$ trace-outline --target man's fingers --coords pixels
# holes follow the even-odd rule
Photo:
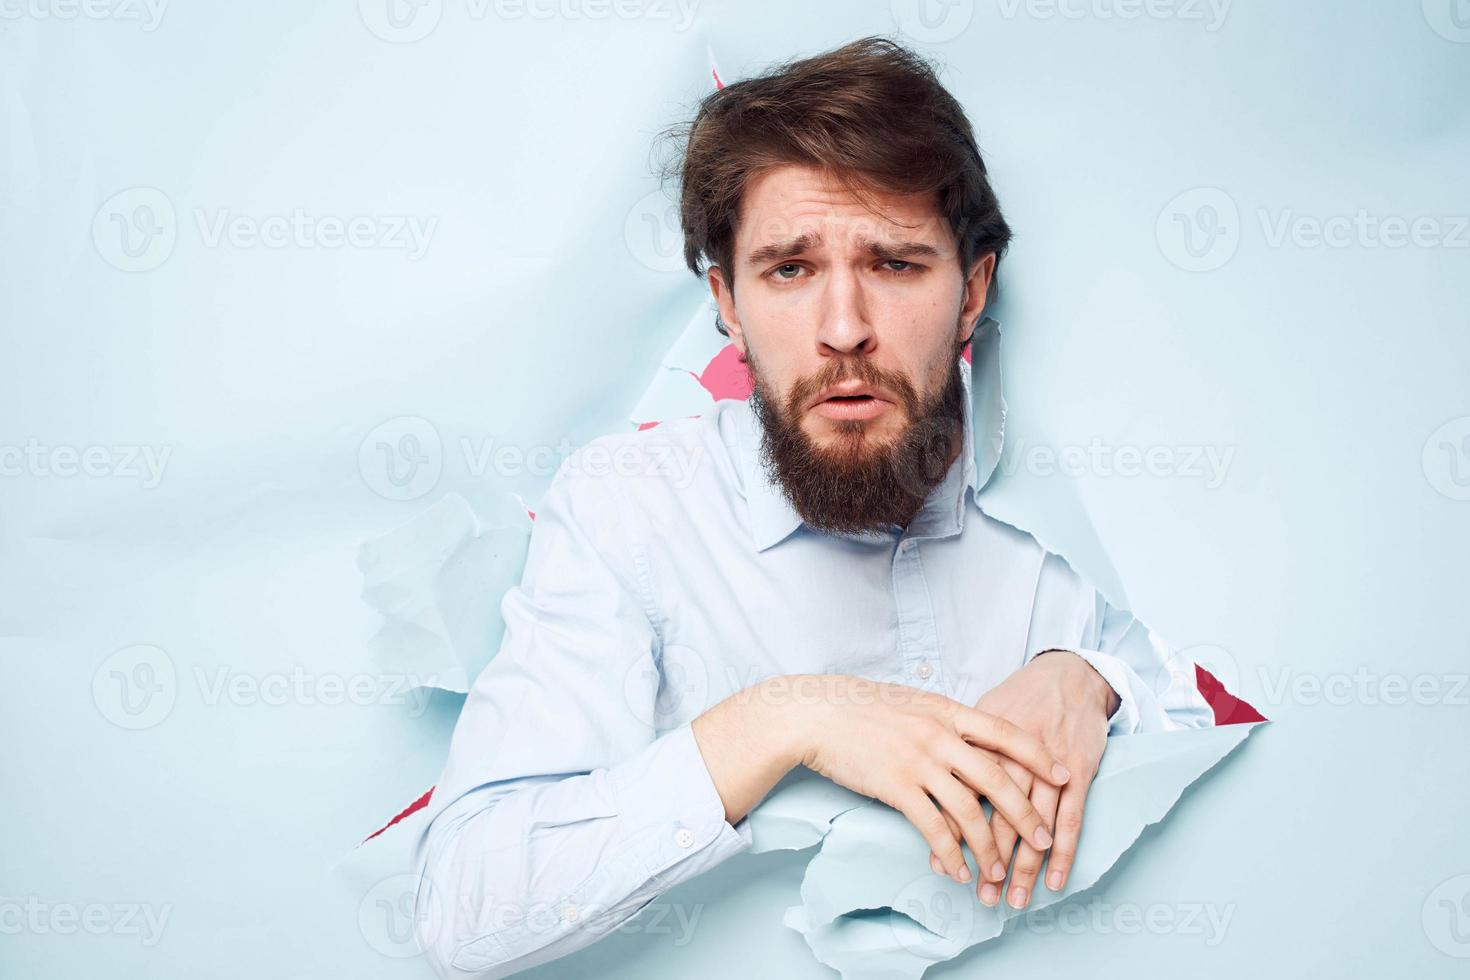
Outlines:
[[[1036,880],[1043,862],[1043,852],[1023,841],[1016,856],[1007,898],[1013,908],[1021,909],[1026,907],[1034,891]],[[1031,801],[1049,826],[1055,822],[1060,792],[1056,787],[1041,781],[1036,781],[1031,790]]]
[[[968,784],[976,792],[986,797],[996,811],[1004,814],[1012,825],[1018,829],[1024,838],[1043,851],[1052,845],[1052,837],[1026,795],[1010,777],[996,755],[983,749],[967,745],[959,748],[949,763],[951,770]]]
[[[1008,866],[1014,853],[1018,835],[1016,830],[1003,814],[995,810],[992,814],[991,826],[1002,862]],[[1022,790],[1032,796],[1033,806],[1035,802],[1033,787],[1036,781],[1031,773],[1012,760],[1007,758],[1002,760],[1002,764],[1006,771]]]
[[[973,879],[964,859],[958,835],[952,835],[948,824],[940,810],[924,792],[917,789],[910,795],[906,795],[897,801],[896,807],[920,833],[938,858],[944,873],[964,884]]]
[[[975,857],[982,879],[994,879],[999,856],[989,825],[977,797],[965,783],[947,772],[935,777],[926,788],[947,815],[953,817]]]
[[[959,840],[962,836],[962,832],[954,818],[946,811],[942,807],[940,811],[947,823],[953,836]],[[929,857],[931,869],[937,874],[945,874],[944,870],[937,857],[931,849]]]
[[[1009,852],[998,850],[999,863],[982,861],[977,855],[977,864],[981,871],[981,880],[999,882],[1004,880],[1006,867],[1009,862]],[[952,833],[957,840],[964,836],[959,824],[942,806],[941,811],[950,827]],[[936,855],[931,851],[929,856],[931,869],[937,874],[944,874],[945,872]],[[966,785],[965,792],[971,792]]]
[[[1014,853],[1019,836],[1014,828],[1000,811],[993,811],[991,822],[992,831],[995,836],[998,850],[1001,855],[1002,862],[1009,866]]]
[[[1004,717],[973,708],[963,708],[954,715],[954,727],[965,739],[973,744],[1009,757],[1023,765],[1038,777],[1059,786],[1067,782],[1070,774],[1057,758],[1049,751],[1041,740]]]
[[[1054,891],[1060,891],[1064,886],[1074,862],[1079,843],[1086,797],[1092,779],[1079,778],[1076,782],[1061,789],[1055,824],[1055,843],[1050,853],[1046,881],[1047,887]]]

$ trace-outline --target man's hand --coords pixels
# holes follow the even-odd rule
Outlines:
[[[977,796],[983,794],[1006,819],[1008,828],[1019,828],[1034,847],[1044,850],[1053,842],[1040,814],[1026,796],[1037,786],[1061,786],[1071,777],[1040,739],[1004,719],[931,692],[844,675],[793,675],[772,678],[729,697],[694,720],[692,730],[731,823],[739,819],[793,766],[800,763],[846,787],[899,809],[931,845],[934,869],[966,884],[973,879],[960,845],[967,842],[979,863],[981,880],[1004,881],[1006,867]],[[1026,788],[1018,785],[1003,763],[1025,775]]]
[[[897,808],[923,834],[938,858],[935,866],[964,884],[972,879],[960,846],[961,840],[969,844],[984,880],[1004,881],[1006,862],[978,803],[977,792],[991,801],[996,813],[1005,815],[1013,844],[1018,826],[1031,846],[1044,850],[1053,843],[1042,816],[1026,795],[1036,785],[1046,785],[1054,791],[1071,777],[1038,737],[982,708],[970,708],[941,695],[906,686],[880,683],[857,677],[837,676],[834,693],[819,699],[820,708],[810,717],[810,749],[801,762],[833,781]],[[1016,781],[1017,772],[1025,778],[1025,790]]]
[[[1061,890],[1073,865],[1080,837],[1086,797],[1106,747],[1108,720],[1117,708],[1118,696],[1104,678],[1079,655],[1057,649],[1038,656],[979,699],[977,709],[1005,718],[1027,732],[1037,736],[1073,775],[1062,789],[1034,779],[1026,767],[1011,759],[1002,759],[1002,768],[1029,798],[1055,836],[1048,868],[1047,886],[1054,891]],[[1023,908],[1029,903],[1046,849],[1020,839],[1008,900],[1014,908]],[[1003,863],[1009,864],[1019,837],[1004,811],[997,808],[989,822]],[[999,903],[999,887],[984,881],[977,890],[981,901],[989,907]]]

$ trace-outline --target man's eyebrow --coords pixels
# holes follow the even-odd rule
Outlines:
[[[751,251],[747,257],[748,264],[760,265],[798,255],[821,244],[821,236],[814,233],[805,233],[792,239],[763,245]]]
[[[814,233],[805,233],[792,239],[767,244],[752,250],[747,257],[747,264],[760,265],[793,257],[820,246],[822,242],[821,236]],[[875,258],[883,260],[907,259],[913,257],[938,257],[940,253],[935,247],[925,242],[914,241],[885,242],[862,238],[858,242],[859,246]]]

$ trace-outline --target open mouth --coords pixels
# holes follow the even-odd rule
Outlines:
[[[863,420],[877,417],[890,407],[889,402],[871,395],[862,394],[858,395],[842,395],[832,396],[818,403],[814,408],[819,415],[834,420]]]

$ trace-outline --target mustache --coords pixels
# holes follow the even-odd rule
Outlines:
[[[871,531],[907,525],[922,506],[931,489],[943,479],[963,429],[963,385],[958,357],[940,391],[920,400],[906,377],[896,377],[858,361],[836,364],[793,385],[786,397],[778,397],[757,366],[752,369],[753,392],[748,402],[762,431],[760,454],[763,465],[805,522],[814,529],[835,532]],[[854,378],[865,383],[886,388],[901,400],[913,399],[899,437],[881,444],[868,443],[865,436],[855,432],[832,447],[819,446],[803,430],[800,411],[814,395],[829,385]]]
[[[786,395],[785,406],[788,417],[794,417],[819,393],[829,387],[847,381],[857,381],[893,393],[912,419],[917,415],[920,407],[918,394],[909,378],[901,373],[884,371],[865,358],[851,358],[834,362],[817,374],[795,381]]]

